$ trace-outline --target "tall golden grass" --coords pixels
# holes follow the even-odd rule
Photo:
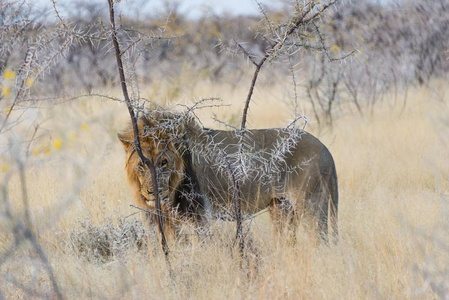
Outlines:
[[[350,299],[407,298],[432,299],[449,292],[449,240],[448,236],[449,162],[449,90],[446,82],[434,82],[430,86],[409,90],[405,109],[391,97],[377,104],[373,113],[362,117],[341,106],[334,127],[320,129],[312,119],[306,129],[316,134],[329,147],[336,161],[340,191],[340,209],[339,213],[340,241],[336,246],[319,246],[309,241],[306,233],[301,233],[296,244],[292,245],[273,237],[269,217],[265,213],[245,225],[250,228],[252,242],[247,265],[241,269],[238,253],[232,246],[234,224],[214,223],[212,238],[204,242],[179,244],[172,248],[172,281],[163,256],[149,244],[150,251],[131,250],[124,256],[116,257],[102,263],[81,257],[70,245],[70,233],[83,231],[80,222],[85,221],[98,225],[116,220],[117,216],[127,216],[136,212],[124,174],[124,154],[115,134],[128,122],[125,104],[97,98],[87,98],[62,104],[34,108],[32,115],[42,123],[39,137],[29,145],[26,175],[30,209],[35,230],[53,268],[64,295],[70,298],[226,299],[252,298],[285,299]],[[0,291],[8,298],[25,298],[52,290],[49,279],[30,247],[25,243],[16,250],[14,256],[0,264]],[[258,87],[248,123],[252,127],[273,127],[285,125],[292,116],[284,86],[266,88]],[[192,99],[221,96],[229,107],[204,109],[198,113],[206,126],[221,127],[210,118],[213,114],[227,122],[238,122],[246,89],[217,84],[196,84],[189,92]],[[21,218],[23,214],[19,179],[14,174],[8,186],[10,204],[16,218]],[[0,234],[0,253],[12,244],[12,230],[7,221],[0,221],[4,229]],[[0,161],[3,172],[15,172],[14,156],[4,155]],[[308,116],[312,116],[304,99],[299,99],[299,106]],[[15,130],[21,133],[30,132],[32,125],[24,123]],[[151,99],[156,96],[151,88],[142,90],[142,95]],[[175,101],[189,103],[184,97]]]

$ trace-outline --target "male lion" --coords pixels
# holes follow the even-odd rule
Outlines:
[[[193,220],[197,226],[206,226],[213,215],[234,216],[234,196],[239,194],[242,201],[242,213],[253,214],[266,208],[270,209],[271,215],[276,224],[281,225],[287,223],[297,225],[298,219],[308,219],[318,231],[322,239],[327,241],[328,229],[328,213],[330,207],[330,218],[334,235],[337,236],[338,192],[336,170],[332,156],[326,147],[316,138],[303,130],[294,128],[253,130],[248,130],[244,134],[234,131],[225,131],[202,128],[190,114],[156,113],[141,116],[138,121],[138,126],[142,152],[158,169],[158,185],[164,219],[166,234],[171,235],[183,219]],[[150,173],[141,161],[134,146],[134,134],[131,125],[118,136],[126,151],[126,171],[138,205],[144,209],[155,210],[155,200]],[[237,186],[241,192],[235,194]]]

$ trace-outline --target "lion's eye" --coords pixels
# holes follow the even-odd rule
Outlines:
[[[144,169],[144,163],[143,162],[139,162],[138,165],[138,170],[142,172]]]
[[[160,165],[161,167],[165,167],[168,163],[167,159],[166,159],[162,160],[162,161]]]

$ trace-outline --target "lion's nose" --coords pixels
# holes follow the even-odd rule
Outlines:
[[[154,195],[154,192],[151,190],[147,190],[147,193],[152,196]],[[162,192],[162,188],[159,188],[159,193]]]

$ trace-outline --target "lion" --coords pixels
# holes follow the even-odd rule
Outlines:
[[[212,218],[218,218],[232,220],[235,215],[234,199],[239,194],[243,215],[251,215],[268,208],[276,229],[280,231],[288,224],[296,228],[301,219],[308,220],[322,241],[328,242],[328,227],[332,228],[333,236],[338,237],[338,186],[336,168],[331,153],[317,138],[301,129],[291,128],[248,130],[244,132],[217,130],[202,127],[195,117],[188,113],[148,113],[139,117],[137,126],[143,155],[153,163],[157,170],[159,191],[154,191],[149,171],[139,158],[134,143],[134,133],[131,125],[117,135],[126,152],[126,173],[138,205],[143,209],[151,211],[155,209],[155,192],[159,193],[164,220],[166,236],[176,235],[177,228],[187,220],[191,221],[198,228],[207,228]],[[239,193],[235,193],[237,187]]]

